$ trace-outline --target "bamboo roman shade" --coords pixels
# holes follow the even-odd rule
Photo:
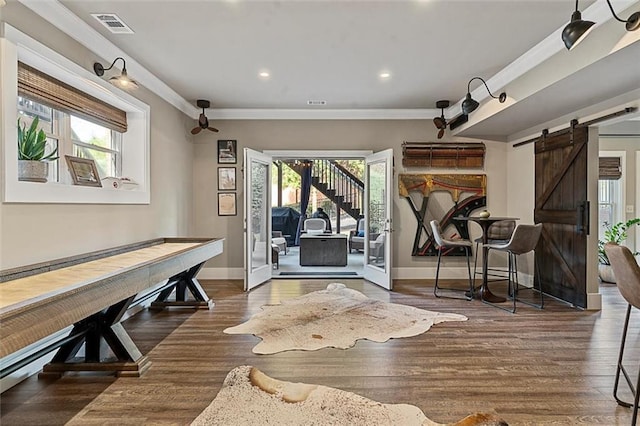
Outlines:
[[[116,131],[123,133],[127,131],[127,121],[125,112],[33,68],[21,62],[18,62],[18,94],[46,105],[75,115]]]
[[[599,180],[617,180],[621,178],[621,161],[620,157],[599,157]]]

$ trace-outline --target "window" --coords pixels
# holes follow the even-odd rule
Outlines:
[[[57,130],[58,126],[55,123],[54,117],[55,111],[51,108],[23,97],[18,97],[17,108],[18,106],[18,118],[21,127],[29,128],[36,117],[39,117],[39,129],[44,131],[47,136],[47,146],[46,153],[52,152],[55,148],[59,148],[59,133]],[[55,182],[59,181],[59,174],[58,161],[50,162],[48,181]]]
[[[0,141],[5,152],[0,167],[3,202],[22,203],[138,204],[150,204],[150,106],[129,94],[118,90],[85,68],[63,57],[10,25],[3,23],[4,37],[0,39],[0,90],[6,107],[14,104],[15,108],[0,108]],[[48,183],[18,181],[17,143],[17,118],[28,125],[37,116],[48,138],[49,150],[57,146],[61,155],[70,155],[92,159],[96,162],[101,177],[114,176],[130,178],[136,185],[125,190],[110,186],[94,187],[73,185],[64,157],[50,165],[50,174]],[[42,81],[46,87],[40,91]]]
[[[605,223],[611,225],[616,223],[622,221],[624,217],[621,198],[622,189],[621,189],[621,180],[598,180],[598,201],[599,205],[598,220],[598,231],[599,239],[604,239],[604,233],[606,229]]]
[[[93,123],[84,119],[69,115],[69,119],[71,132],[71,140],[73,147],[73,155],[81,158],[94,159],[100,176],[105,177],[109,176],[114,177],[121,177],[121,153],[120,149],[122,137],[120,133],[114,131]]]
[[[121,177],[122,154],[121,149],[122,134],[84,119],[54,109],[27,98],[18,96],[18,115],[21,124],[28,128],[37,116],[39,120],[39,127],[47,134],[48,146],[47,152],[52,152],[57,146],[60,159],[68,155],[95,160],[99,175],[103,178],[108,176]],[[59,160],[50,163],[49,182],[70,182],[63,170],[66,164]]]
[[[611,225],[624,220],[624,180],[622,176],[623,162],[621,156],[625,154],[613,151],[602,152],[601,150],[599,160],[598,202],[598,235],[600,240],[604,240],[604,233],[607,228],[605,224]]]

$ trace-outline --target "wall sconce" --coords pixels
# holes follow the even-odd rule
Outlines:
[[[578,0],[576,0],[576,5],[575,10],[572,15],[570,23],[563,29],[562,35],[562,39],[567,49],[571,50],[581,42],[594,27],[595,23],[591,21],[586,21],[582,20],[580,11],[578,9]],[[627,31],[634,31],[640,28],[640,12],[635,12],[626,20],[619,18],[616,14],[611,4],[610,0],[606,0],[613,17],[618,21],[626,24],[625,26]]]
[[[500,103],[504,103],[506,99],[506,92],[502,92],[498,97],[494,96],[490,91],[484,79],[480,77],[474,77],[469,80],[468,85],[468,89],[465,100],[463,101],[461,106],[463,114],[469,114],[479,107],[479,103],[471,97],[470,90],[470,84],[473,80],[477,79],[482,81],[490,96],[495,99],[498,99]]]
[[[127,75],[126,66],[125,60],[121,57],[117,57],[108,68],[104,68],[102,64],[98,62],[93,63],[93,67],[94,71],[97,76],[103,76],[105,71],[112,69],[117,60],[122,60],[123,64],[122,73],[118,76],[112,76],[109,80],[112,84],[125,90],[138,88],[138,84]]]

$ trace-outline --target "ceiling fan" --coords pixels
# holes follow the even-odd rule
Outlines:
[[[202,108],[202,112],[199,117],[198,121],[198,125],[190,131],[193,135],[197,134],[203,129],[207,129],[213,132],[218,132],[218,129],[211,127],[209,127],[209,123],[208,119],[205,114],[205,109],[210,107],[210,101],[206,100],[197,100],[196,105],[200,108]]]
[[[437,137],[439,139],[443,137],[446,128],[448,123],[447,122],[444,115],[444,108],[448,108],[450,104],[449,100],[441,100],[436,102],[436,107],[441,109],[441,116],[433,119],[434,124],[439,131]]]
[[[436,107],[441,109],[441,116],[433,119],[434,124],[439,130],[437,137],[438,139],[442,138],[448,125],[451,131],[452,130],[468,121],[468,114],[461,114],[457,116],[448,122],[447,121],[444,115],[444,109],[450,106],[450,100],[441,100],[436,102]]]

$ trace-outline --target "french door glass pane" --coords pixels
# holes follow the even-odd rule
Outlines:
[[[270,235],[267,235],[268,228],[267,217],[267,208],[270,208],[270,203],[268,199],[268,186],[270,182],[267,175],[268,169],[268,165],[260,163],[254,162],[251,165],[251,206],[250,210],[251,214],[251,231],[253,238],[253,247],[251,259],[251,268],[254,270],[268,264],[269,251],[271,247],[270,242]]]
[[[369,214],[368,222],[369,226],[369,233],[378,235],[369,242],[369,258],[366,262],[373,266],[384,268],[386,264],[384,247],[385,239],[386,201],[385,186],[386,188],[386,166],[384,162],[370,164],[368,167],[369,179],[369,204],[368,208]]]

